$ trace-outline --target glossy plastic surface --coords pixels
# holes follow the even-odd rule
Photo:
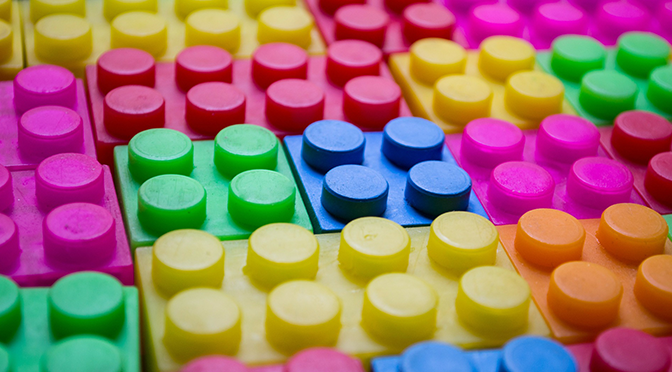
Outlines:
[[[23,31],[20,24],[19,7],[19,1],[3,1],[2,9],[0,12],[0,80],[11,80],[23,68],[24,62],[22,37]]]
[[[457,165],[442,141],[444,137],[440,129],[427,120],[416,118],[399,118],[388,123],[383,133],[377,132],[363,133],[351,124],[334,121],[324,121],[313,124],[306,129],[303,136],[287,136],[284,141],[300,183],[300,190],[309,202],[309,210],[317,232],[339,232],[349,220],[366,215],[378,215],[396,222],[406,227],[427,225],[431,223],[432,217],[449,210],[465,210],[485,216],[485,211],[471,189],[471,180]]]
[[[24,69],[12,81],[0,82],[0,164],[12,170],[35,169],[40,161],[54,154],[67,152],[80,153],[95,157],[96,153],[86,100],[86,95],[82,81],[76,78],[68,71],[59,66],[44,66]],[[54,124],[55,117],[59,120]]]
[[[334,346],[342,352],[365,360],[378,355],[396,353],[419,340],[434,339],[469,348],[496,346],[521,333],[547,335],[547,328],[529,297],[528,285],[512,270],[508,259],[499,245],[494,227],[482,217],[467,212],[453,212],[439,216],[431,227],[404,229],[396,223],[380,218],[364,218],[353,221],[339,234],[312,235],[306,230],[282,224],[267,225],[255,231],[250,240],[224,242],[220,249],[185,238],[202,232],[190,230],[175,231],[158,239],[154,246],[137,248],[138,280],[147,317],[146,329],[150,371],[174,370],[184,363],[216,348],[250,366],[280,363],[298,350],[318,346]],[[274,283],[266,283],[266,274],[281,270],[285,273],[284,281],[278,274]],[[198,326],[187,328],[193,316],[213,326],[205,328]],[[216,337],[235,329],[240,332],[222,342]],[[223,263],[210,253],[211,248],[226,256]],[[193,296],[194,302],[184,303],[181,297]],[[180,258],[187,251],[191,252],[187,263]],[[225,303],[233,303],[238,311],[230,311]],[[319,247],[319,259],[313,249],[316,240]],[[450,267],[454,262],[463,262],[462,267]],[[497,290],[480,291],[483,285]],[[430,260],[430,256],[440,260],[438,265]],[[414,301],[406,301],[407,296],[413,296]]]

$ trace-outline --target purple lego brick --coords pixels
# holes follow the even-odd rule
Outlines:
[[[86,270],[99,271],[115,276],[125,285],[134,285],[132,259],[110,170],[107,166],[100,165],[95,159],[83,154],[68,153],[54,155],[42,161],[36,170],[9,172],[0,165],[0,258],[0,274],[9,276],[21,286],[50,286],[58,279],[70,273]]]
[[[40,161],[54,154],[70,152],[80,153],[95,157],[96,153],[83,82],[75,77],[71,72],[61,67],[48,65],[25,68],[12,81],[0,82],[0,163],[12,171],[16,170],[35,169]]]
[[[645,0],[641,1],[629,0],[501,0],[443,0],[445,5],[458,18],[454,39],[464,45],[476,49],[482,40],[493,35],[508,35],[520,37],[530,41],[537,49],[548,49],[553,39],[560,35],[571,34],[580,34],[592,36],[607,46],[615,45],[618,36],[629,31],[649,31],[665,37],[668,41],[672,40],[672,0]]]
[[[520,216],[530,210],[538,208],[552,208],[564,211],[580,219],[599,218],[604,209],[612,204],[628,202],[646,205],[633,186],[633,175],[625,166],[609,158],[600,146],[600,135],[596,127],[585,119],[559,113],[543,120],[538,130],[522,131],[511,123],[495,119],[476,119],[466,126],[464,134],[447,136],[446,142],[458,163],[472,178],[473,188],[493,223],[497,225],[516,224]]]

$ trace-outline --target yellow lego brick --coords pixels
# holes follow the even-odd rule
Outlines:
[[[0,9],[0,81],[5,80],[12,80],[15,76],[24,66],[23,51],[21,22],[19,14],[19,2],[6,0],[4,3],[8,3],[4,6],[0,5],[0,8],[6,8],[9,12],[4,9]],[[11,29],[11,35],[8,33]]]
[[[117,32],[115,36],[116,43],[112,41],[114,29],[104,14],[105,0],[86,0],[85,5],[85,16],[91,31],[86,30],[87,24],[79,16],[60,14],[62,19],[51,19],[53,34],[61,33],[60,28],[69,34],[78,26],[81,30],[81,36],[76,39],[72,36],[65,42],[42,41],[42,45],[49,44],[48,51],[36,54],[36,41],[40,43],[40,34],[36,32],[36,22],[31,21],[29,0],[21,2],[21,16],[24,26],[27,66],[50,63],[57,64],[67,68],[81,78],[84,74],[84,69],[87,64],[95,64],[100,55],[111,48],[124,47],[136,47],[145,50],[154,55],[157,61],[173,61],[178,53],[187,46],[186,20],[176,14],[175,0],[158,0],[156,14],[144,10],[145,4],[139,3],[140,10],[119,14],[114,20],[132,30],[136,34],[128,35]],[[201,10],[200,17],[195,17],[193,21],[199,28],[193,29],[189,36],[189,44],[216,44],[229,50],[235,58],[248,58],[259,44],[257,32],[259,22],[245,11],[245,0],[228,0],[228,11],[223,13],[218,9]],[[309,34],[307,38],[293,34],[289,35],[271,31],[277,37],[284,41],[293,41],[303,47],[311,54],[317,55],[324,53],[325,47],[317,29],[311,26],[314,22],[302,1],[298,0],[296,6],[308,25],[297,31]],[[261,39],[265,42],[278,41],[262,34]],[[239,28],[222,23],[235,22],[237,18]],[[80,59],[72,54],[84,52]],[[144,33],[142,39],[136,36]],[[54,18],[54,13],[47,16]],[[45,54],[52,57],[43,58]],[[306,27],[312,27],[308,32]]]
[[[220,242],[206,233],[194,230],[181,230],[164,235],[152,246],[136,249],[136,282],[140,290],[144,312],[146,367],[148,371],[177,371],[180,366],[201,355],[229,354],[249,365],[279,364],[298,350],[316,345],[333,346],[366,362],[372,357],[399,353],[408,345],[423,339],[441,340],[466,348],[495,347],[520,334],[549,335],[549,330],[538,309],[530,299],[529,287],[515,271],[500,242],[494,225],[484,218],[467,212],[451,212],[438,217],[430,227],[404,229],[394,222],[380,218],[364,218],[353,221],[339,234],[314,235],[303,228],[288,224],[267,225],[259,229],[247,240]]]
[[[390,70],[402,89],[413,114],[435,122],[447,133],[459,133],[469,121],[481,117],[492,117],[510,122],[523,129],[536,129],[543,118],[556,113],[577,114],[564,97],[564,88],[558,79],[542,72],[534,62],[535,51],[531,45],[521,39],[503,36],[494,36],[483,42],[481,51],[466,51],[460,46],[450,41],[437,39],[426,39],[416,42],[408,53],[392,54],[389,59]]]

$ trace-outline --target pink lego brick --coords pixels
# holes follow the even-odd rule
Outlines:
[[[455,26],[456,20],[454,15],[444,7],[435,1],[417,0],[345,0],[307,0],[306,2],[314,17],[322,35],[329,46],[337,40],[356,39],[366,41],[378,46],[386,54],[408,51],[411,44],[420,39],[431,37],[451,39]]]
[[[134,285],[132,259],[109,167],[100,164],[94,158],[81,154],[69,153],[54,155],[42,161],[36,170],[9,172],[0,165],[0,253],[0,274],[9,276],[21,286],[50,286],[58,279],[71,273],[86,270],[100,271],[115,276],[125,285]]]
[[[609,158],[600,146],[598,129],[585,119],[574,116],[560,114],[551,116],[543,120],[539,130],[522,131],[514,125],[504,121],[488,118],[475,120],[466,126],[463,134],[447,136],[446,143],[460,165],[472,178],[473,187],[494,225],[516,224],[521,215],[530,210],[538,208],[552,208],[562,210],[580,219],[599,218],[605,208],[616,203],[630,202],[645,205],[644,201],[634,189],[632,173],[622,164]]]
[[[491,35],[508,35],[520,37],[530,41],[537,49],[548,49],[551,43],[557,36],[569,34],[579,34],[592,36],[607,46],[615,45],[618,36],[629,31],[649,31],[665,37],[668,41],[672,41],[672,0],[645,0],[641,1],[631,0],[542,0],[443,0],[447,7],[458,18],[454,39],[464,45],[476,49],[481,41]]]
[[[657,338],[641,331],[624,328],[615,328],[602,332],[593,343],[585,343],[566,346],[576,359],[579,367],[578,372],[600,372],[604,371],[613,372],[647,371],[656,372],[672,372],[672,337],[665,337]]]
[[[257,49],[252,60],[233,60],[227,51],[215,47],[201,46],[187,48],[178,55],[176,63],[154,63],[152,57],[142,51],[127,49],[113,50],[103,55],[96,66],[87,66],[87,77],[93,122],[96,131],[99,160],[104,164],[112,164],[112,150],[114,146],[127,144],[131,137],[142,130],[159,127],[171,128],[184,133],[193,140],[212,138],[223,128],[231,124],[250,123],[267,128],[280,137],[290,134],[300,134],[307,125],[321,119],[347,120],[365,129],[378,131],[390,120],[399,116],[411,116],[410,111],[402,97],[401,91],[382,61],[382,54],[376,47],[360,41],[345,41],[331,46],[327,57],[309,57],[304,50],[293,45],[280,43],[267,44]]]
[[[20,170],[33,169],[44,159],[54,154],[70,152],[81,153],[96,157],[95,148],[83,82],[75,77],[71,72],[61,67],[48,65],[25,68],[11,81],[0,82],[0,163],[10,170]]]
[[[672,124],[666,119],[656,114],[643,111],[630,111],[621,114],[615,119],[613,127],[605,127],[600,129],[601,143],[608,155],[626,166],[633,174],[635,188],[650,207],[661,214],[672,214]]]

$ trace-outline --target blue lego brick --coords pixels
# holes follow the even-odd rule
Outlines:
[[[409,170],[405,167],[400,167],[391,162],[382,152],[395,153],[401,150],[386,151],[382,149],[384,133],[380,132],[369,132],[363,133],[364,143],[363,160],[360,164],[376,171],[386,180],[389,186],[385,212],[381,216],[407,227],[430,225],[434,217],[422,213],[412,206],[405,195]],[[323,205],[322,200],[323,186],[326,170],[318,170],[307,163],[302,155],[303,136],[286,136],[284,141],[291,164],[296,175],[300,190],[308,208],[313,223],[314,231],[318,233],[340,231],[349,221],[338,218],[328,212]],[[466,210],[488,218],[486,212],[472,190],[468,197],[468,204]],[[457,166],[457,163],[441,140],[437,153],[437,160]],[[350,154],[346,164],[358,163],[357,157]],[[428,122],[423,119],[415,118],[401,118],[396,120],[408,120]],[[366,173],[361,169],[351,168],[356,172]],[[413,200],[417,200],[417,193],[412,196]],[[344,141],[343,137],[333,140]],[[351,165],[342,165],[342,167],[354,167]],[[360,131],[353,135],[361,135]],[[338,165],[334,162],[331,166]]]

